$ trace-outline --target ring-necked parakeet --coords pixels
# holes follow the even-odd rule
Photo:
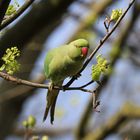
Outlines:
[[[43,120],[44,122],[46,119],[49,111],[50,109],[50,115],[51,121],[50,119],[51,124],[53,124],[54,118],[55,106],[59,90],[52,89],[54,85],[58,86],[62,86],[62,84],[65,78],[74,76],[81,68],[86,57],[87,56],[89,44],[87,40],[83,39],[78,39],[74,41],[73,41],[67,45],[64,45],[57,48],[55,48],[51,50],[47,53],[46,58],[44,64],[44,69],[46,77],[46,78],[50,80],[50,86],[48,90],[47,97],[47,104]]]

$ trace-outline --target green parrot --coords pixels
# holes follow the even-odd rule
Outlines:
[[[67,45],[64,45],[57,48],[55,48],[49,51],[46,56],[44,64],[44,69],[46,78],[50,80],[50,84],[47,95],[47,104],[46,109],[44,115],[43,121],[45,121],[47,117],[49,111],[50,109],[50,121],[52,125],[54,120],[54,115],[56,102],[59,92],[59,90],[53,89],[53,86],[62,86],[63,82],[67,77],[71,77],[75,75],[82,67],[84,61],[86,57],[88,52],[89,44],[87,40],[83,39],[78,39],[74,41],[73,41]]]

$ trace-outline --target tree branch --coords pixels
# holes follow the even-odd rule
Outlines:
[[[17,84],[24,85],[32,87],[41,88],[48,89],[49,87],[49,85],[37,83],[26,80],[20,79],[7,74],[8,73],[0,72],[0,77],[1,77],[6,80],[9,81],[13,82]],[[56,86],[52,87],[57,90],[59,89],[60,90],[80,90],[84,92],[94,93],[93,92],[93,91],[86,89],[82,88],[87,86],[92,83],[94,82],[92,81],[91,81],[86,84],[82,86],[78,87],[66,87],[60,86],[62,87]]]
[[[7,19],[3,21],[1,25],[0,26],[0,30],[1,30],[7,26],[20,16],[35,0],[26,0],[24,4],[12,15]]]
[[[105,38],[101,39],[99,44],[93,51],[87,59],[84,64],[82,68],[76,75],[79,75],[86,67],[92,59],[96,53],[102,46],[105,42],[111,35],[115,30],[118,26],[119,24],[122,20],[131,7],[135,1],[136,0],[132,0],[129,4],[127,8],[120,18],[118,20],[114,25],[112,29],[113,30],[111,30],[108,32],[107,33],[104,37]],[[73,77],[72,78],[65,86],[65,87],[69,87],[76,79],[75,76]]]

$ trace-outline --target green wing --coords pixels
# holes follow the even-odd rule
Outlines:
[[[48,77],[49,75],[49,70],[50,72],[49,67],[49,66],[52,61],[53,57],[54,58],[56,50],[56,49],[57,48],[53,49],[47,53],[44,64],[44,69],[46,77],[46,78],[50,78]]]

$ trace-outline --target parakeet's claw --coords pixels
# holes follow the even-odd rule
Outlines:
[[[101,82],[100,81],[96,81],[99,86],[103,86]]]
[[[62,86],[62,91],[64,92],[66,87],[64,86]]]
[[[53,89],[54,85],[51,81],[49,84],[48,90],[49,89],[51,91]]]
[[[73,76],[75,77],[73,78],[77,79],[82,75],[79,73]]]

